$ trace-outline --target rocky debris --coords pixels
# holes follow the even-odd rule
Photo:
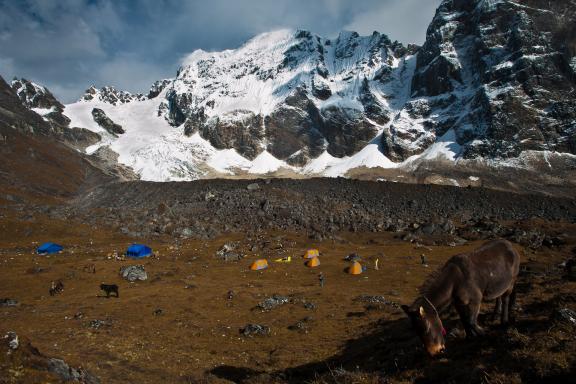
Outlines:
[[[248,184],[246,188],[248,189],[246,190],[253,191],[258,190],[260,189],[260,185],[257,183],[250,183],[252,184]]]
[[[95,122],[109,133],[115,136],[125,133],[121,125],[114,123],[106,114],[102,109],[96,108],[92,108],[92,115]]]
[[[85,384],[99,384],[100,380],[90,373],[82,368],[74,368],[68,365],[64,360],[55,358],[48,358],[48,371],[49,371],[57,375],[61,380],[66,381],[71,381],[80,383]]]
[[[304,301],[303,305],[305,309],[310,310],[315,310],[316,308],[316,304],[312,303],[313,302]]]
[[[441,219],[425,223],[418,228],[415,233],[418,235],[429,235],[448,234],[452,234],[455,230],[455,226],[451,220],[447,219]]]
[[[308,316],[303,319],[287,327],[288,330],[295,331],[306,334],[310,331],[310,324],[313,320],[313,318],[309,316]]]
[[[106,319],[102,320],[98,319],[93,319],[95,320],[91,320],[88,324],[88,328],[89,327],[94,329],[107,328],[111,327],[113,323],[111,319]]]
[[[18,336],[15,332],[11,331],[9,331],[4,337],[4,338],[7,342],[8,347],[12,350],[14,350],[18,349],[19,345],[19,340]]]
[[[399,308],[400,306],[399,304],[393,301],[387,300],[384,296],[378,295],[360,295],[354,299],[354,301],[373,305],[376,305],[376,307],[383,305],[388,306]]]
[[[226,261],[238,261],[242,259],[243,255],[236,251],[235,250],[238,245],[239,244],[235,243],[230,242],[225,244],[216,252],[216,257],[221,260]]]
[[[3,337],[4,345],[7,350],[1,352],[6,358],[2,360],[2,364],[3,382],[20,382],[28,377],[21,374],[32,373],[35,382],[56,382],[73,382],[85,384],[100,384],[100,380],[88,371],[81,367],[76,368],[69,365],[62,359],[48,357],[42,354],[38,349],[33,346],[27,338],[18,336],[15,332],[9,332]]]
[[[246,336],[244,337],[263,336],[268,336],[272,333],[269,327],[264,325],[254,324],[247,324],[245,327],[240,330],[241,335]]]
[[[18,306],[19,304],[19,302],[17,300],[8,298],[2,298],[4,299],[0,299],[0,307],[11,307]]]
[[[120,271],[120,275],[125,279],[131,282],[138,281],[136,280],[144,281],[148,279],[148,276],[143,265],[132,265],[130,266],[125,266],[121,267]]]
[[[63,282],[60,280],[56,281],[52,281],[51,284],[49,291],[50,296],[53,296],[59,294],[63,292],[64,288]]]
[[[264,311],[269,311],[285,304],[289,303],[290,299],[287,297],[276,294],[272,296],[265,299],[257,305],[257,309],[258,308]]]
[[[555,311],[553,315],[553,319],[555,319],[561,322],[572,325],[572,326],[576,326],[576,313],[575,311],[568,308],[560,308]]]
[[[535,216],[547,220],[562,220],[573,221],[576,216],[576,205],[569,199],[529,195],[520,195],[477,188],[470,189],[442,186],[412,185],[408,188],[400,184],[339,179],[322,179],[300,180],[275,179],[269,184],[259,181],[260,192],[247,194],[247,186],[254,182],[247,180],[207,180],[179,184],[144,182],[115,183],[93,189],[89,195],[79,197],[71,205],[58,209],[59,217],[79,218],[88,223],[111,225],[126,233],[133,233],[143,237],[159,234],[180,235],[179,228],[191,228],[194,238],[211,238],[220,233],[241,232],[252,230],[306,231],[325,238],[334,238],[339,231],[380,232],[389,231],[412,234],[415,217],[422,223],[429,223],[439,217],[453,222],[461,221],[465,211],[466,220],[444,241],[455,242],[460,238],[472,241],[507,236],[521,230],[516,228],[506,229],[498,222],[527,220]],[[161,215],[156,211],[161,202],[179,215]],[[205,196],[208,191],[218,191],[216,196],[206,201]],[[253,241],[254,251],[261,249],[261,242]]]
[[[387,304],[390,302],[383,297],[385,296],[377,295],[360,295],[353,300],[355,301],[364,303],[379,304]]]
[[[153,313],[156,317],[157,316],[163,315],[164,311],[160,308],[158,308],[153,311]]]

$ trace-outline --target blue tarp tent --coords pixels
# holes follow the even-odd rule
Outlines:
[[[141,258],[150,256],[152,253],[152,249],[149,247],[145,245],[139,244],[133,244],[128,247],[128,248],[126,252],[126,256],[134,258]]]
[[[47,242],[40,245],[37,249],[37,253],[40,254],[53,254],[59,252],[63,249],[63,247],[57,244],[51,242]]]

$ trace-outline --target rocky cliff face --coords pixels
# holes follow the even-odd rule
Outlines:
[[[427,33],[426,43],[418,52],[416,69],[412,82],[412,97],[383,136],[383,143],[391,158],[402,160],[414,153],[425,149],[429,144],[451,131],[457,143],[462,146],[460,156],[466,158],[502,158],[517,157],[524,150],[555,151],[576,154],[576,1],[516,0],[445,0],[439,7]],[[412,148],[404,142],[406,138],[395,130],[397,123],[406,123],[415,129],[408,139],[414,144]]]
[[[0,79],[0,123],[2,126],[9,127],[24,133],[50,134],[51,129],[50,125],[37,114],[30,110],[28,105],[24,105],[22,101],[22,94],[26,98],[25,93],[21,91],[18,95],[15,91],[14,87],[7,84],[1,76]]]
[[[356,153],[371,141],[388,121],[390,110],[381,96],[383,87],[390,79],[388,75],[408,53],[407,49],[376,32],[372,36],[362,37],[354,32],[343,32],[334,40],[325,39],[306,31],[278,31],[258,36],[237,50],[218,53],[194,52],[180,69],[176,78],[167,88],[165,103],[161,107],[161,111],[173,126],[185,125],[187,134],[197,133],[217,148],[234,149],[247,158],[252,159],[265,150],[278,159],[300,166],[325,151],[336,157],[349,156]]]
[[[56,130],[60,130],[65,127],[70,123],[70,119],[63,114],[64,109],[64,105],[58,101],[48,89],[33,82],[22,78],[23,79],[14,79],[11,84],[11,87],[19,98],[23,105],[43,116],[52,126]]]
[[[129,92],[125,91],[118,90],[110,86],[106,86],[99,89],[93,86],[91,86],[86,90],[84,94],[81,98],[81,100],[86,101],[100,101],[108,103],[112,105],[117,105],[126,103],[134,101],[145,100],[146,98],[143,94],[133,94]],[[157,86],[156,82],[154,86]]]

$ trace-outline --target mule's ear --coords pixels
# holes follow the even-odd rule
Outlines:
[[[424,318],[426,314],[424,309],[421,305],[419,308],[419,313],[422,318]]]
[[[410,310],[409,306],[405,305],[401,305],[402,310],[408,315],[410,315]]]

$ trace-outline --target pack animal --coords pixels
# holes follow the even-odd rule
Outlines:
[[[428,353],[433,356],[445,350],[445,342],[444,337],[446,333],[439,315],[443,311],[453,304],[457,311],[463,324],[468,338],[480,336],[484,333],[482,328],[476,323],[482,300],[496,300],[496,311],[501,308],[500,316],[502,325],[507,324],[515,301],[515,292],[514,288],[519,272],[520,256],[511,243],[505,240],[496,240],[487,243],[472,252],[453,256],[435,273],[424,283],[420,290],[421,295],[409,306],[403,305],[402,308],[410,319],[413,327],[423,343]]]
[[[62,292],[64,288],[63,282],[59,280],[57,281],[52,281],[51,284],[49,291],[50,296],[53,296]]]
[[[100,289],[106,293],[106,297],[109,298],[112,293],[114,293],[115,297],[119,298],[119,290],[118,285],[114,284],[101,284],[100,287]]]

